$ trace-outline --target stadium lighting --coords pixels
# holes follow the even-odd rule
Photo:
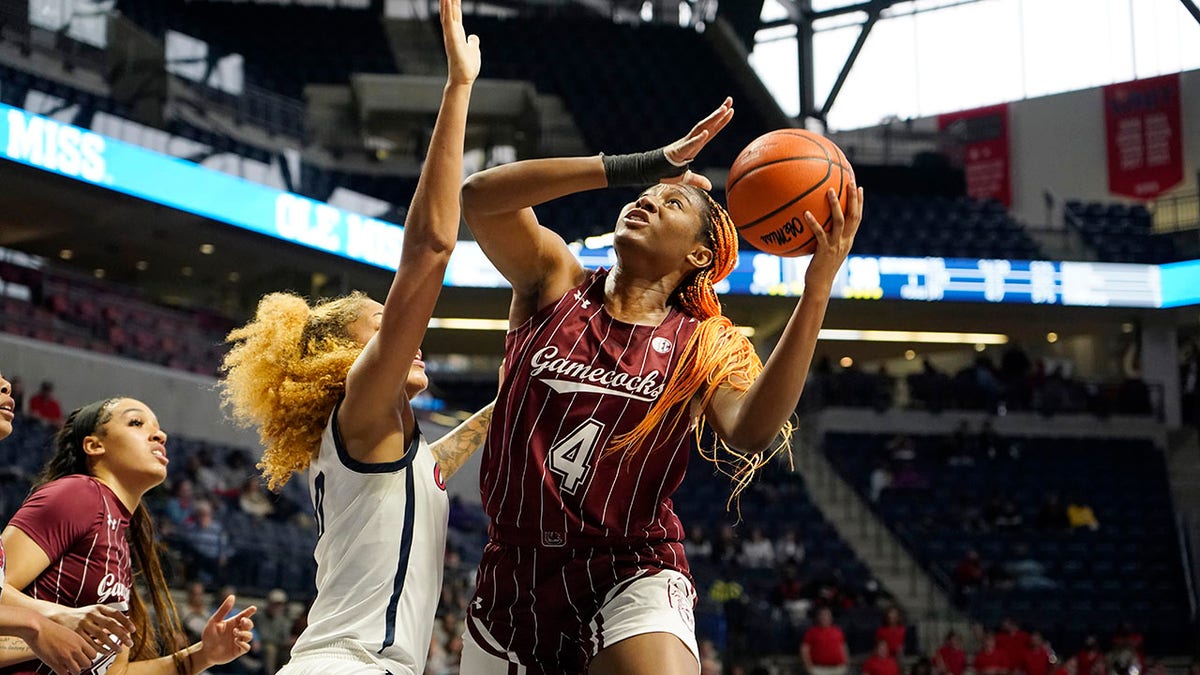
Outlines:
[[[1008,336],[1001,334],[916,331],[870,330],[836,329],[821,329],[818,339],[836,341],[891,342],[949,344],[995,345],[1006,344],[1009,340]]]

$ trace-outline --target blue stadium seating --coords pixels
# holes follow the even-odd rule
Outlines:
[[[1156,264],[1179,260],[1171,235],[1152,232],[1152,215],[1145,206],[1116,203],[1106,204],[1073,200],[1066,203],[1066,223],[1078,232],[1086,244],[1096,250],[1096,259],[1103,262],[1131,262]]]
[[[915,436],[917,454],[912,466],[928,481],[928,489],[884,490],[875,511],[906,544],[918,560],[953,592],[951,575],[967,549],[977,550],[989,568],[1018,559],[1038,561],[1057,588],[989,588],[961,599],[974,618],[993,625],[1006,615],[1041,629],[1060,645],[1074,645],[1074,630],[1109,630],[1123,619],[1142,627],[1153,651],[1162,653],[1185,646],[1190,609],[1174,527],[1173,509],[1162,454],[1150,442],[1095,439],[1020,439],[1020,456],[972,457],[973,463],[954,465],[946,461],[949,437]],[[873,467],[887,462],[886,435],[831,433],[826,436],[824,451],[841,475],[866,496]],[[1035,525],[1043,496],[1054,492],[1066,499],[1080,492],[1092,507],[1100,523],[1100,530],[1046,531]],[[963,529],[959,500],[964,498],[978,507],[993,496],[1014,501],[1024,522],[1019,528],[989,526]]]

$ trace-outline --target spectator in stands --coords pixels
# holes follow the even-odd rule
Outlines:
[[[1060,532],[1070,529],[1071,525],[1065,508],[1061,502],[1058,494],[1054,492],[1047,492],[1044,497],[1037,518],[1038,529],[1044,532]]]
[[[701,561],[702,560],[707,560],[712,557],[713,549],[713,545],[708,539],[702,526],[698,525],[693,525],[690,530],[688,538],[683,543],[686,554],[689,560]]]
[[[775,562],[775,551],[771,540],[767,538],[761,527],[756,527],[752,529],[750,538],[742,543],[739,559],[744,567],[752,569],[763,569],[772,567]]]
[[[228,534],[221,523],[214,518],[212,505],[205,501],[197,502],[195,513],[195,521],[191,526],[184,529],[181,534],[190,555],[190,562],[196,577],[204,583],[212,583],[223,577],[224,570],[234,551]]]
[[[719,564],[726,565],[735,561],[740,550],[732,525],[726,524],[721,527],[718,536],[712,545],[712,557],[713,561]]]
[[[892,475],[886,465],[881,462],[878,462],[869,477],[870,500],[874,503],[878,503],[884,491],[892,486]]]
[[[982,511],[967,492],[960,492],[957,498],[956,505],[949,513],[951,524],[966,532],[981,532],[986,531],[988,525],[984,522]]]
[[[1026,675],[1050,675],[1051,665],[1056,662],[1057,658],[1050,646],[1045,640],[1040,631],[1035,630],[1030,633],[1028,646],[1025,650],[1019,663],[1019,669]]]
[[[1006,400],[1007,406],[1012,409],[1028,409],[1030,405],[1029,376],[1033,367],[1033,363],[1018,341],[1011,341],[1001,357],[1000,373],[1007,393]]]
[[[1016,668],[1020,666],[1030,645],[1030,635],[1019,627],[1015,620],[1010,617],[1006,617],[1001,621],[1000,629],[995,635],[996,647],[1005,654],[1011,667]]]
[[[885,446],[885,450],[888,459],[894,462],[907,462],[915,460],[917,456],[916,446],[911,436],[904,434],[897,434],[888,440]]]
[[[975,655],[973,666],[977,675],[1008,675],[1012,667],[1007,653],[1003,651],[997,646],[995,633],[988,631],[984,635],[982,649]]]
[[[1148,386],[1140,377],[1132,375],[1125,378],[1119,386],[1116,395],[1115,408],[1117,413],[1131,415],[1153,415],[1153,406]]]
[[[1078,659],[1074,655],[1063,661],[1061,661],[1057,667],[1052,671],[1052,675],[1078,675]]]
[[[718,652],[712,640],[705,639],[699,642],[700,675],[722,675],[722,663]]]
[[[788,565],[799,565],[804,561],[806,553],[804,546],[798,539],[796,532],[790,529],[785,531],[781,539],[775,543],[776,563],[781,567]]]
[[[978,438],[971,433],[968,421],[964,419],[960,421],[952,437],[952,441],[947,459],[948,466],[971,466],[975,463],[979,448]]]
[[[66,605],[127,602],[133,627],[132,647],[107,657],[95,668],[123,672],[128,664],[163,659],[156,664],[168,669],[174,661],[194,673],[235,659],[250,650],[253,607],[228,619],[226,614],[236,600],[231,595],[208,620],[200,642],[182,648],[184,637],[159,562],[153,522],[142,500],[145,493],[161,484],[167,476],[166,436],[149,406],[131,398],[102,399],[72,412],[55,438],[55,453],[45,467],[33,492],[2,533],[7,562],[5,597],[20,602],[58,602]],[[138,587],[147,590],[155,617],[153,622]],[[40,600],[34,601],[17,589],[34,588]],[[159,653],[160,645],[175,652],[167,657]],[[113,533],[101,546],[102,534]]]
[[[57,429],[61,426],[63,419],[63,413],[61,405],[54,395],[54,384],[49,381],[43,381],[39,390],[29,401],[29,416]]]
[[[803,582],[800,580],[796,566],[792,564],[788,564],[782,568],[779,582],[776,588],[775,600],[788,614],[793,623],[798,625],[803,622],[808,615],[808,610],[811,606],[810,602],[804,599],[805,588]]]
[[[977,436],[977,447],[987,459],[991,460],[1012,458],[1016,458],[1013,453],[1014,445],[996,432],[992,419],[988,418],[983,421]]]
[[[1076,655],[1077,667],[1077,675],[1108,675],[1108,665],[1100,646],[1099,639],[1094,635],[1088,635],[1080,652]]]
[[[900,669],[898,661],[892,654],[888,641],[884,639],[877,639],[873,652],[863,663],[862,670],[863,675],[900,675]]]
[[[1132,623],[1128,620],[1124,620],[1119,623],[1113,636],[1112,641],[1114,648],[1131,649],[1138,657],[1139,661],[1144,661],[1145,656],[1144,651],[1144,638],[1142,634],[1134,628]]]
[[[424,675],[452,675],[450,656],[439,635],[436,632],[431,638],[429,651],[426,660]]]
[[[14,412],[19,415],[25,412],[25,401],[26,395],[22,379],[17,376],[13,376],[10,382],[10,395],[13,399],[14,403]]]
[[[1022,514],[1019,512],[1014,502],[1010,498],[1006,498],[1001,501],[998,512],[993,521],[993,525],[997,531],[1004,532],[1010,532],[1022,529],[1024,522]]]
[[[979,553],[974,549],[969,549],[957,566],[953,574],[953,580],[955,584],[957,594],[960,600],[982,589],[987,583],[987,573]]]
[[[834,625],[831,609],[823,607],[816,611],[816,623],[807,630],[803,638],[801,648],[801,658],[808,675],[845,675],[849,659],[847,646],[842,629]]]
[[[218,494],[222,486],[221,478],[214,465],[210,448],[202,443],[198,449],[188,456],[185,473],[192,482],[200,496],[207,498]]]
[[[238,503],[240,510],[256,518],[264,518],[270,516],[275,510],[274,505],[262,487],[260,479],[256,476],[251,475],[243,479],[241,492],[238,498]]]
[[[911,665],[907,675],[935,675],[933,663],[929,657],[921,656]]]
[[[204,584],[198,581],[192,581],[188,586],[183,611],[181,615],[181,624],[191,642],[200,640],[209,617],[212,613],[212,609],[208,605]]]
[[[1112,638],[1111,647],[1107,659],[1112,668],[1113,673],[1131,675],[1137,670],[1144,671],[1146,666],[1143,650],[1143,639],[1141,634],[1134,629],[1128,621],[1122,621],[1119,625]]]
[[[899,608],[893,606],[887,609],[884,615],[884,624],[877,628],[874,638],[877,642],[882,641],[888,646],[887,655],[900,660],[904,658],[907,629]]]
[[[255,477],[256,473],[247,453],[242,450],[233,450],[226,455],[223,466],[216,469],[218,480],[217,494],[231,498],[236,498],[245,492],[247,479]]]
[[[1180,384],[1182,398],[1181,402],[1182,420],[1200,428],[1200,342],[1192,342],[1184,347],[1181,351]],[[14,377],[14,388],[16,381]]]
[[[287,615],[287,593],[277,588],[270,591],[267,596],[267,604],[264,612],[256,622],[256,628],[262,644],[263,666],[266,675],[272,675],[288,660],[289,646],[288,642],[292,621]]]
[[[177,526],[194,524],[196,501],[194,497],[192,481],[186,478],[182,478],[175,483],[172,492],[172,496],[166,501],[165,512],[169,520]]]
[[[963,647],[961,635],[954,631],[949,631],[942,644],[937,650],[933,659],[936,675],[963,675],[966,669],[967,656]]]
[[[1058,588],[1057,582],[1047,576],[1047,570],[1041,562],[1030,557],[1028,545],[1024,542],[1016,542],[1013,549],[1013,559],[1003,565],[1005,572],[1013,578],[1015,588],[1023,590],[1049,590]]]
[[[915,462],[907,461],[900,462],[897,469],[894,473],[891,480],[891,489],[896,490],[903,490],[916,491],[927,490],[929,487],[928,479],[917,469]]]
[[[1072,529],[1086,529],[1092,531],[1098,531],[1101,526],[1092,508],[1080,494],[1074,494],[1070,500],[1067,507],[1067,517],[1069,524]]]

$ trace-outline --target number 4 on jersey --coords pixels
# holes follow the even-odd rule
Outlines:
[[[588,475],[595,446],[604,428],[603,424],[594,419],[589,419],[552,447],[549,453],[549,465],[551,470],[562,478],[560,485],[561,490],[573,496]]]

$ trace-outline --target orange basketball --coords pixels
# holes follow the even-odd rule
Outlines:
[[[751,142],[737,157],[731,168],[727,183],[728,210],[742,237],[756,248],[775,255],[793,257],[810,254],[816,250],[817,241],[802,217],[805,211],[811,211],[828,233],[832,225],[832,215],[826,196],[827,189],[834,188],[845,211],[853,170],[841,149],[830,140],[818,134],[800,129],[781,129],[766,134]]]

